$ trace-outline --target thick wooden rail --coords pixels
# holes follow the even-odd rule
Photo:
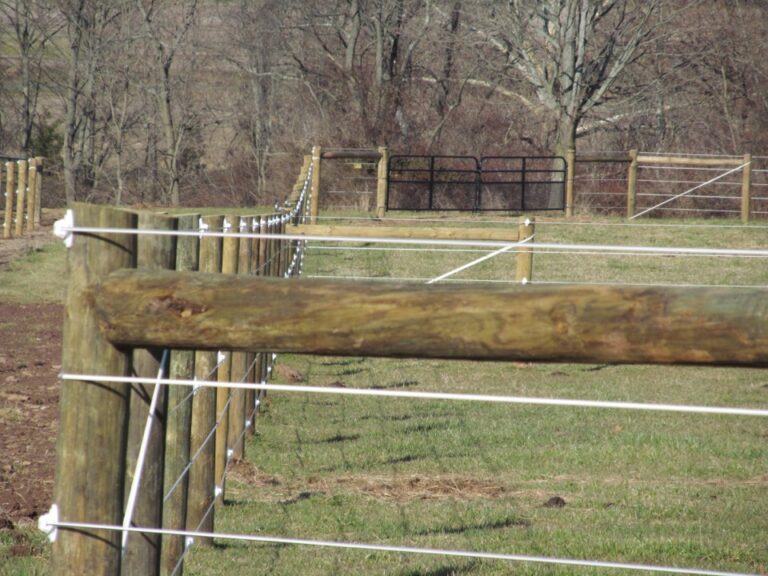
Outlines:
[[[331,236],[393,238],[402,239],[406,238],[417,239],[463,239],[518,242],[519,232],[517,227],[503,228],[457,228],[384,226],[297,225],[287,227],[287,234],[295,234],[323,236]]]
[[[562,362],[741,365],[768,366],[768,290],[727,288],[544,287],[494,288],[454,285],[421,285],[318,281],[284,281],[194,273],[149,272],[126,270],[112,273],[92,294],[105,338],[117,346],[150,347],[160,343],[175,348],[258,350],[346,355]]]

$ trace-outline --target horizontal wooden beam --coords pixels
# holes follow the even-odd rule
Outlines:
[[[321,154],[321,158],[326,159],[340,159],[363,160],[379,160],[381,157],[381,152],[375,149],[369,150],[324,150]]]
[[[93,287],[93,298],[105,337],[118,346],[277,351],[335,355],[561,362],[687,364],[768,366],[768,290],[731,288],[654,288],[597,286],[501,288],[451,285],[421,285],[302,280],[278,280],[196,273],[126,270],[111,274],[100,286]]]
[[[733,167],[740,166],[744,163],[743,157],[737,158],[723,158],[709,157],[707,158],[693,157],[656,156],[652,155],[638,155],[637,160],[639,164],[658,164],[697,167],[707,166],[726,167]]]
[[[450,239],[517,242],[519,237],[518,226],[515,222],[514,227],[504,228],[465,228],[382,226],[378,225],[360,226],[312,225],[287,226],[287,234],[299,234],[311,236],[337,236],[370,238],[427,239]]]

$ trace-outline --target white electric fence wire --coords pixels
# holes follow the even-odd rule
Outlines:
[[[670,288],[768,288],[765,284],[745,284],[741,285],[727,284],[665,283],[618,282],[556,280],[527,280],[523,281],[502,279],[462,278],[460,279],[445,279],[445,283],[482,284],[525,285],[568,285],[601,286],[653,287]],[[427,277],[395,277],[322,275],[306,275],[307,278],[364,281],[397,282],[424,282],[431,279]]]
[[[680,574],[702,576],[759,576],[758,574],[656,565],[619,562],[586,560],[554,557],[447,549],[422,548],[403,546],[303,539],[263,535],[255,535],[146,528],[131,528],[132,532],[181,536],[189,538],[215,538],[220,539],[273,544],[309,546],[341,549],[386,552],[404,554],[416,554],[533,563],[591,568],[603,568],[625,570],[636,570],[658,573]],[[51,522],[51,527],[78,530],[117,530],[121,527],[103,524],[68,522]]]
[[[638,164],[638,169],[661,170],[691,171],[705,171],[720,172],[726,168],[726,166],[718,167],[685,166],[669,166],[665,165],[643,164]]]
[[[185,467],[166,493],[163,499],[164,504],[169,499],[189,471],[196,460],[199,456],[199,454],[206,445],[208,440],[206,440],[201,447],[191,459],[187,463]],[[244,377],[239,381],[240,383],[244,382],[251,369],[254,367],[258,360],[258,356],[256,356],[246,371]],[[194,391],[184,398],[189,398],[194,395]],[[244,430],[240,437],[241,442],[245,432],[245,427]],[[199,381],[195,380],[194,381],[199,384]],[[210,372],[209,376],[214,372]]]
[[[432,279],[426,282],[426,284],[432,284],[443,280],[451,276],[461,272],[483,262],[510,250],[515,247],[525,244],[533,240],[534,236],[532,236],[520,242],[512,244],[490,253],[465,264]]]
[[[649,228],[679,228],[683,229],[690,228],[694,229],[698,228],[707,229],[736,229],[759,230],[768,229],[768,225],[752,224],[701,224],[665,223],[637,222],[601,222],[555,221],[537,220],[536,226],[582,226],[605,227]]]
[[[148,444],[153,425],[157,415],[157,405],[160,397],[161,385],[158,383],[161,379],[169,358],[169,350],[165,349],[161,359],[157,377],[154,382],[154,388],[149,407],[140,447],[123,519],[123,527],[126,528],[130,526],[132,521],[144,466]],[[122,537],[122,555],[125,551],[129,532],[123,530]]]
[[[731,195],[732,196],[714,195],[688,195],[687,198],[692,199],[720,200],[736,200],[740,201],[742,197]],[[675,194],[667,193],[638,193],[636,197],[671,197]]]
[[[471,249],[441,249],[419,248],[367,247],[329,246],[310,246],[313,250],[313,252],[318,251],[320,255],[330,256],[322,252],[328,250],[339,251],[367,251],[400,252],[443,253],[491,253],[487,250]],[[580,251],[577,255],[607,256],[605,257],[616,256],[655,257],[657,254],[640,253],[630,252],[613,252],[609,254],[597,251],[593,252],[585,251]],[[766,258],[762,255],[746,256],[747,255],[715,254],[689,254],[683,256],[690,257],[731,258],[740,258],[744,259],[753,258]],[[552,255],[575,254],[571,251],[560,251],[548,249],[539,253],[539,255]],[[510,253],[514,254],[525,251],[525,249],[509,250]],[[530,250],[536,252],[536,245],[531,245]]]
[[[339,242],[408,245],[466,246],[503,248],[510,246],[510,242],[500,241],[439,239],[393,238],[340,236],[303,235],[291,234],[250,234],[211,232],[204,232],[207,236],[218,237],[259,238],[320,242]],[[564,250],[576,252],[589,251],[612,253],[626,251],[638,252],[650,254],[679,255],[723,255],[768,257],[768,250],[671,247],[627,246],[581,244],[538,243],[530,245],[534,250]],[[116,228],[72,227],[69,231],[75,233],[97,233],[141,235],[154,234],[172,236],[197,236],[197,232]]]
[[[342,395],[437,400],[472,401],[496,403],[617,409],[708,414],[768,417],[768,409],[725,407],[609,401],[582,400],[551,398],[449,393],[350,388],[323,387],[313,386],[260,383],[248,384],[237,382],[206,382],[184,379],[164,379],[157,381],[165,385],[180,385],[185,386],[196,385],[210,387],[227,387],[237,389],[250,389],[302,393],[335,394]],[[155,383],[152,379],[133,377],[74,374],[60,374],[61,380],[76,380],[90,382],[136,383]]]
[[[691,188],[673,197],[647,209],[632,216],[630,220],[635,219],[675,200],[716,181],[728,175],[743,169],[752,162],[748,162],[737,167],[727,171],[709,180]]]
[[[406,248],[384,247],[365,247],[343,246],[309,246],[315,251],[324,250],[339,251],[370,251],[393,252],[411,252],[434,253],[442,253],[446,252],[453,253],[488,253],[492,250],[470,249],[456,249],[448,248],[444,249],[436,248]],[[321,253],[320,255],[325,255]]]

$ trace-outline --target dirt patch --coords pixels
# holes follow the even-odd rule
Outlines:
[[[60,368],[63,307],[59,304],[11,304],[0,302],[0,529],[10,529],[33,520],[49,509],[52,499],[55,459],[55,446],[58,423],[58,373]],[[60,211],[47,211],[43,213],[43,226],[35,231],[18,238],[0,240],[0,274],[13,261],[30,250],[52,241],[51,227],[54,220],[61,216]]]
[[[489,480],[457,475],[440,475],[434,476],[410,475],[402,477],[368,476],[355,476],[334,478],[309,483],[309,487],[316,490],[326,486],[335,491],[344,490],[359,492],[375,498],[400,502],[419,500],[457,500],[490,499],[502,496],[505,492],[504,486]]]
[[[354,492],[378,499],[400,502],[407,502],[417,500],[460,500],[491,499],[503,496],[507,491],[505,486],[490,480],[458,475],[441,475],[429,476],[416,474],[401,476],[381,476],[363,475],[341,476],[325,478],[310,477],[302,481],[287,481],[279,477],[262,473],[253,463],[239,462],[230,469],[229,478],[251,486],[269,488],[264,493],[265,497],[282,501],[301,500],[301,494],[336,494],[344,492]]]
[[[35,519],[51,506],[55,459],[55,447],[58,418],[58,386],[57,375],[60,369],[62,313],[62,306],[57,304],[17,305],[0,303],[0,455],[0,519],[14,524],[25,519]]]

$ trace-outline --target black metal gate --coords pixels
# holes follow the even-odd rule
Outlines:
[[[516,212],[550,210],[564,210],[566,163],[564,158],[557,156],[498,156],[477,158],[469,156],[394,155],[390,157],[388,165],[387,210],[436,211],[511,211]]]

